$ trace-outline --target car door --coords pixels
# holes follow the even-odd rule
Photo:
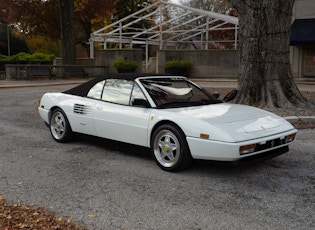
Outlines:
[[[103,90],[102,99],[96,102],[95,111],[93,117],[94,124],[97,135],[101,137],[144,146],[147,146],[148,140],[148,125],[151,109],[147,108],[132,106],[130,102],[133,98],[140,98],[145,99],[145,97],[140,89],[133,81],[120,79],[107,79]]]
[[[70,109],[72,110],[70,114],[68,114],[70,123],[73,131],[75,132],[82,133],[90,135],[96,135],[96,132],[93,121],[93,115],[95,108],[95,101],[97,101],[97,99],[101,99],[102,91],[104,86],[105,80],[104,80],[95,84],[89,91],[86,98],[84,97],[74,97],[77,99],[72,101],[72,106],[74,106]]]
[[[72,131],[85,134],[92,135],[96,135],[96,134],[93,122],[93,111],[95,106],[91,100],[86,98],[80,98],[80,100],[74,100],[72,106],[71,113],[68,114],[68,116],[72,130]]]

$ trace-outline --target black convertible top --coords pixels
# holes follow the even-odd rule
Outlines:
[[[134,80],[139,77],[154,76],[165,76],[163,75],[154,74],[138,73],[125,73],[123,74],[112,74],[101,76],[84,83],[80,85],[65,91],[62,93],[69,94],[79,96],[86,97],[90,89],[98,82],[108,79],[117,79]]]

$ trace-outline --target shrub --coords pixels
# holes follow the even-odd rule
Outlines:
[[[0,60],[9,60],[8,56],[0,54]]]
[[[178,59],[174,60],[166,61],[165,66],[166,72],[170,73],[171,74],[183,75],[184,76],[188,75],[189,69],[190,69],[192,65],[190,61],[186,60],[181,60]]]
[[[37,53],[31,54],[23,52],[20,52],[20,53],[10,56],[1,55],[0,58],[0,60],[15,61],[45,61],[49,62],[53,60],[55,57],[55,55],[53,54],[51,54]]]
[[[14,61],[30,61],[32,59],[32,55],[27,53],[21,52],[20,53],[13,55],[9,57],[9,60]]]
[[[49,54],[39,53],[37,52],[32,55],[33,60],[39,60],[48,61],[52,61],[55,57],[55,55],[53,54]]]
[[[119,73],[130,72],[134,72],[138,67],[138,65],[136,61],[133,61],[128,59],[121,56],[119,56],[112,64],[113,67],[116,68]]]
[[[174,68],[189,69],[192,65],[190,61],[188,60],[181,60],[178,59],[174,60],[166,61],[165,66],[166,69]]]

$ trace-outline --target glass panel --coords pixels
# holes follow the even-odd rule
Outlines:
[[[105,81],[104,79],[103,81],[101,81],[94,85],[89,91],[87,95],[87,97],[98,99],[101,99],[102,92]]]
[[[129,102],[131,93],[133,86],[133,81],[124,80],[120,79],[107,79],[106,82],[103,93],[102,100],[119,104],[129,105]]]
[[[210,95],[205,91],[198,87],[197,87],[184,79],[180,78],[156,78],[152,79],[145,79],[141,80],[142,83],[146,88],[151,97],[155,103],[159,108],[166,107],[170,108],[174,107],[191,106],[195,106],[208,104],[219,103],[221,102]]]
[[[134,86],[130,102],[131,105],[131,102],[134,101],[132,100],[136,98],[139,99],[143,99],[147,100],[146,99],[143,93],[139,87],[139,86],[135,84],[135,86]]]

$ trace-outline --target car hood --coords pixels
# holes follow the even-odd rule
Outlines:
[[[187,108],[173,109],[172,113],[178,114],[176,120],[178,121],[187,122],[180,126],[187,127],[186,133],[192,136],[199,137],[200,133],[205,133],[210,135],[209,139],[231,142],[236,142],[248,140],[267,136],[295,129],[291,124],[281,117],[267,111],[253,107],[243,105],[224,103],[220,104],[217,104],[205,106],[191,107]],[[188,120],[190,124],[187,124]]]

